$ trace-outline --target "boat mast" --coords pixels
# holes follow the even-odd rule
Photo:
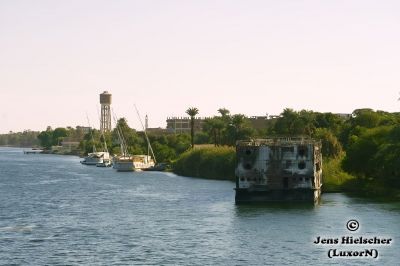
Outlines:
[[[97,152],[96,149],[93,135],[92,130],[88,116],[87,112],[86,111],[86,116],[87,120],[90,130],[90,132],[93,144],[93,153],[96,153]]]
[[[121,152],[124,158],[125,157],[127,156],[127,148],[126,143],[124,137],[122,133],[122,129],[118,126],[117,119],[117,118],[112,108],[113,117],[114,123],[115,121],[118,137],[120,142]]]
[[[106,140],[104,133],[104,129],[102,132],[101,130],[101,137],[102,135],[104,142],[103,144],[104,148],[103,146],[103,151],[108,153],[108,150]],[[98,108],[96,109],[97,111],[99,122],[101,119],[100,114]]]
[[[135,109],[137,114],[143,130],[145,135],[146,140],[148,145],[148,149],[150,149],[154,162],[155,163],[156,163],[156,159],[152,148],[148,137],[147,135],[146,128],[144,126],[142,121],[138,110],[135,104],[134,105]]]

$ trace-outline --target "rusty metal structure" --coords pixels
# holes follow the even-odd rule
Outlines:
[[[235,171],[236,179],[236,192],[235,199],[236,203],[280,201],[298,201],[317,202],[320,198],[322,182],[322,163],[321,142],[305,137],[295,137],[289,138],[278,137],[274,138],[259,139],[247,141],[238,141],[236,146],[237,162],[237,166]]]
[[[100,94],[101,113],[100,122],[100,130],[102,133],[111,131],[111,104],[112,96],[108,91],[104,91],[104,92]]]

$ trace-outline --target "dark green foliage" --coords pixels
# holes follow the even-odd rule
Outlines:
[[[60,145],[61,141],[66,137],[71,135],[70,131],[73,129],[69,128],[57,128],[54,130],[51,129],[51,127],[47,127],[46,131],[42,131],[37,137],[39,139],[40,143],[41,146],[47,149],[51,149],[51,146]]]
[[[230,147],[208,147],[206,148],[200,148],[191,150],[184,153],[178,158],[174,165],[174,172],[180,175],[213,179],[230,180],[234,180],[235,159],[236,157],[234,148]]]
[[[218,110],[221,116],[215,116],[211,118],[206,119],[203,126],[203,130],[208,133],[210,142],[211,142],[216,146],[225,145],[234,146],[237,140],[249,139],[255,135],[255,130],[251,126],[248,119],[245,115],[241,114],[230,115],[229,110],[223,108]]]
[[[194,137],[194,140],[195,144],[205,144],[210,143],[209,135],[207,133],[203,132],[197,132]]]
[[[32,131],[28,130],[26,130],[22,132],[10,132],[7,134],[0,134],[0,146],[6,145],[5,146],[26,147],[30,147],[37,146],[40,144],[38,138],[39,132]]]
[[[147,144],[143,134],[139,135],[134,129],[130,128],[125,118],[121,118],[117,120],[117,124],[111,134],[111,142],[109,147],[109,151],[113,154],[122,154],[121,147],[121,143],[120,136],[126,144],[128,154],[143,154],[147,153]]]
[[[205,120],[203,128],[204,131],[208,133],[210,137],[209,136],[210,141],[212,138],[212,141],[215,146],[219,146],[221,143],[221,139],[222,131],[226,126],[227,125],[222,118],[218,117],[212,117],[214,118],[209,118]]]
[[[53,141],[52,136],[53,132],[52,130],[48,128],[46,131],[42,131],[38,136],[39,142],[40,140],[40,145],[45,148],[49,150],[52,145]]]
[[[273,132],[277,135],[284,135],[291,136],[302,135],[306,135],[310,136],[314,133],[316,123],[315,119],[315,115],[312,111],[308,111],[304,110],[297,112],[288,108],[283,111],[281,115],[277,120],[274,126]]]
[[[323,157],[336,158],[338,157],[343,153],[342,146],[338,140],[333,134],[331,131],[326,128],[319,128],[315,130],[314,138],[319,139],[322,141],[322,154],[325,156]]]
[[[368,178],[370,180],[381,180],[381,183],[385,183],[390,186],[400,188],[400,173],[399,169],[400,161],[400,149],[399,126],[385,126],[387,125],[361,130],[358,135],[352,135],[350,139],[348,148],[343,163],[343,169],[360,177]]]
[[[170,162],[176,159],[178,155],[182,153],[190,148],[190,139],[189,135],[185,134],[177,134],[179,135],[171,134],[173,135],[155,136],[149,135],[150,141],[157,160],[159,162]]]

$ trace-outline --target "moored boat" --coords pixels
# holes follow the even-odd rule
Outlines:
[[[113,164],[113,168],[117,170],[118,171],[141,171],[155,166],[153,159],[148,155],[132,155],[130,156],[120,156],[114,157]]]
[[[102,164],[106,161],[108,161],[110,160],[110,156],[108,152],[91,152],[93,153],[89,153],[88,156],[84,157],[84,160],[80,161],[81,164],[89,165],[93,165]]]
[[[321,194],[322,178],[322,165],[321,142],[313,139],[301,137],[295,138],[275,138],[261,139],[246,141],[239,141],[236,146],[237,161],[237,165],[235,173],[236,177],[236,192],[235,199],[236,203],[257,202],[285,201],[300,202],[318,202]]]
[[[43,153],[43,150],[41,149],[33,148],[30,150],[25,150],[23,151],[25,155],[26,154],[36,154]]]
[[[142,170],[147,171],[165,171],[167,168],[167,164],[165,163],[158,163],[153,166]]]

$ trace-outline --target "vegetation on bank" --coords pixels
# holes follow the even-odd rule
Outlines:
[[[202,131],[192,131],[188,134],[176,134],[169,132],[149,133],[149,138],[158,162],[174,162],[174,171],[179,174],[189,176],[197,176],[207,178],[232,179],[234,174],[234,146],[237,140],[256,138],[264,138],[268,136],[292,136],[305,135],[322,141],[323,165],[323,188],[325,192],[344,191],[370,196],[375,195],[392,195],[398,198],[400,187],[400,114],[377,111],[370,109],[358,109],[349,115],[316,112],[305,110],[297,111],[287,108],[280,115],[264,120],[263,127],[254,127],[249,118],[242,114],[230,114],[229,110],[220,108],[217,115],[204,121]],[[105,141],[111,154],[120,154],[120,142],[117,130],[101,135],[98,130],[92,130],[88,135],[69,127],[52,129],[36,133],[37,139],[42,147],[49,148],[54,145],[58,145],[67,139],[79,142],[79,151],[83,154],[92,152],[94,146],[100,151],[103,147]],[[143,132],[139,132],[129,127],[126,119],[122,118],[117,121],[117,126],[124,137],[128,147],[128,152],[132,154],[140,154],[147,153],[147,144]],[[23,143],[22,139],[34,133],[25,132],[11,135],[20,139],[19,143]],[[191,107],[186,111],[193,119],[200,111],[195,107]],[[208,144],[217,148],[192,149],[200,144]],[[4,135],[0,135],[0,145],[6,145]],[[8,144],[19,142],[11,141],[8,135]]]
[[[224,147],[211,147],[197,148],[187,151],[180,155],[178,159],[174,162],[173,167],[175,173],[181,175],[185,176],[200,177],[209,179],[230,180],[234,181],[235,177],[234,173],[236,158],[235,149],[232,147],[222,146]]]
[[[34,147],[40,145],[39,141],[37,137],[39,133],[39,132],[34,131],[26,130],[22,132],[10,132],[6,134],[0,134],[0,146],[4,146],[23,147]]]
[[[350,191],[354,188],[349,184],[353,184],[356,177],[349,174],[343,171],[341,167],[341,163],[343,159],[343,156],[336,158],[326,158],[323,161],[323,171],[322,175],[323,177],[322,181],[323,185],[322,188],[322,192],[337,192]]]

